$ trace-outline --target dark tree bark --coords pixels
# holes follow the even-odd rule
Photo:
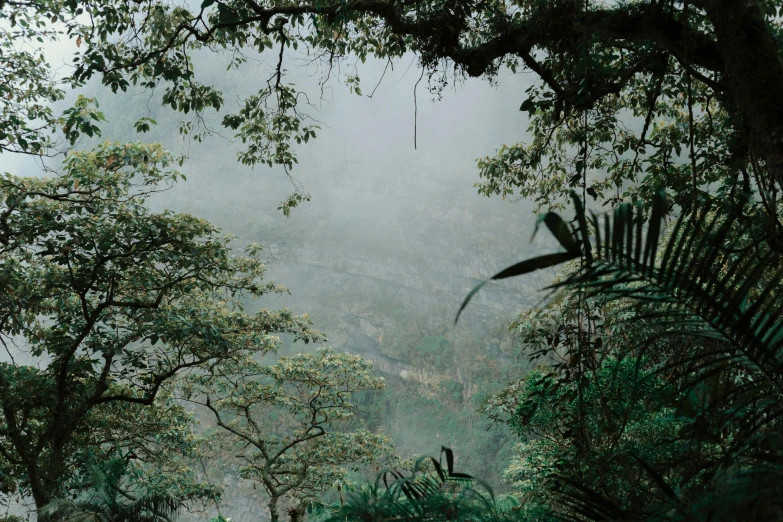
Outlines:
[[[279,522],[279,513],[277,505],[279,500],[279,497],[273,495],[270,498],[268,505],[270,512],[270,522]]]
[[[704,3],[707,14],[715,29],[718,45],[734,98],[742,116],[751,146],[766,162],[776,183],[783,188],[783,67],[778,51],[757,0],[711,0]]]
[[[42,484],[36,464],[32,464],[28,466],[28,477],[30,485],[30,489],[36,509],[39,510],[45,506],[51,501],[51,497],[50,493],[44,485]]]

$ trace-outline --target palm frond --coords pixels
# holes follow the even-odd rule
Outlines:
[[[583,259],[582,268],[551,288],[578,288],[590,296],[600,295],[610,299],[630,299],[657,304],[641,318],[653,319],[679,333],[724,340],[732,346],[732,358],[736,363],[751,365],[779,390],[783,392],[783,302],[781,298],[783,265],[774,251],[744,246],[746,239],[733,208],[705,207],[697,214],[682,214],[676,221],[668,240],[662,241],[668,204],[665,194],[660,191],[654,199],[649,217],[645,220],[640,205],[621,204],[610,216],[586,215],[581,200],[575,196],[576,222],[569,235],[565,234],[565,221],[554,213],[544,214],[538,222],[544,222],[566,251],[522,261],[496,274],[490,280],[504,279],[579,258]],[[471,292],[461,306],[462,311],[483,282]]]
[[[642,318],[654,319],[679,334],[705,336],[725,340],[732,348],[731,352],[734,362],[751,366],[763,374],[770,384],[783,391],[780,375],[783,340],[783,302],[780,298],[782,265],[776,253],[755,248],[742,248],[745,237],[732,209],[706,208],[696,215],[680,215],[667,242],[659,246],[667,205],[666,196],[661,192],[655,198],[645,232],[641,211],[626,204],[616,209],[612,218],[591,216],[596,246],[595,257],[584,268],[555,286],[582,289],[590,296],[600,295],[611,298],[627,298],[656,303]],[[587,251],[591,245],[589,231],[581,224],[575,232]],[[660,248],[662,260],[655,262]]]
[[[67,522],[166,522],[177,517],[182,504],[179,499],[165,492],[147,491],[136,491],[132,494],[126,491],[123,484],[129,473],[129,461],[121,456],[92,464],[86,471],[86,482],[81,492],[72,499],[56,499],[40,510],[39,515],[42,520],[53,520]]]
[[[582,298],[606,301],[629,300],[638,303],[633,320],[645,320],[652,335],[692,336],[709,339],[703,346],[685,343],[691,351],[662,356],[652,351],[663,345],[654,342],[628,348],[639,361],[651,354],[677,394],[672,398],[681,440],[721,440],[723,451],[704,470],[704,491],[699,500],[680,498],[655,467],[639,460],[640,467],[660,493],[660,503],[648,513],[628,513],[612,499],[567,476],[556,476],[563,514],[576,520],[647,519],[667,513],[666,518],[711,519],[728,505],[732,520],[754,511],[780,515],[781,504],[763,504],[763,497],[779,494],[779,480],[783,475],[783,439],[778,431],[783,410],[783,265],[779,255],[761,238],[752,238],[736,207],[706,206],[693,213],[683,214],[666,227],[669,206],[664,192],[656,194],[649,215],[644,217],[641,205],[620,204],[610,215],[588,217],[580,199],[574,195],[576,215],[568,237],[563,233],[565,221],[552,212],[540,217],[566,251],[523,261],[496,274],[492,279],[511,277],[565,261],[581,259],[574,272],[549,288],[556,290],[576,290]],[[463,302],[462,311],[474,292]]]
[[[507,518],[507,510],[500,510],[496,507],[494,494],[489,486],[472,476],[454,471],[454,457],[450,449],[442,447],[441,456],[446,456],[446,462],[432,458],[419,458],[410,474],[395,470],[388,470],[379,474],[374,484],[368,485],[349,495],[345,504],[331,513],[331,520],[371,522],[394,521],[433,521],[495,522]]]

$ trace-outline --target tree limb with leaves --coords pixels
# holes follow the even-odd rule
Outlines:
[[[171,186],[179,177],[169,155],[158,145],[105,143],[92,151],[70,153],[61,176],[54,178],[20,178],[7,175],[0,179],[0,285],[0,339],[9,357],[0,366],[0,461],[13,478],[11,487],[32,496],[39,509],[59,495],[87,450],[115,449],[132,438],[134,427],[105,418],[113,411],[121,416],[155,405],[169,381],[180,374],[208,364],[276,350],[279,343],[276,331],[306,342],[322,340],[322,336],[311,329],[308,317],[266,310],[250,316],[242,311],[241,299],[284,290],[263,280],[264,268],[257,249],[250,248],[245,257],[231,254],[230,239],[204,220],[174,212],[151,213],[144,204],[147,196]],[[123,425],[132,431],[120,434]],[[152,423],[150,437],[158,430]]]
[[[279,521],[279,503],[285,499],[309,502],[347,476],[348,467],[384,463],[393,458],[390,438],[350,424],[356,413],[353,397],[359,392],[383,389],[383,379],[373,375],[371,364],[358,356],[321,349],[314,353],[304,353],[282,358],[274,364],[268,366],[248,361],[237,364],[215,366],[207,373],[189,378],[183,385],[184,398],[207,408],[214,417],[220,439],[237,455],[240,476],[259,484],[267,492],[271,521]]]
[[[579,0],[522,0],[512,3],[485,0],[347,1],[288,2],[247,0],[206,0],[190,7],[151,0],[141,2],[72,0],[63,3],[41,0],[33,3],[8,1],[0,13],[8,19],[57,20],[64,29],[59,37],[73,40],[81,47],[66,81],[77,87],[95,76],[115,92],[136,85],[147,89],[162,88],[161,103],[185,114],[228,108],[219,87],[202,82],[193,62],[194,52],[207,51],[229,54],[229,68],[246,67],[247,53],[271,52],[268,77],[260,79],[258,89],[225,114],[222,121],[245,145],[238,158],[245,164],[281,165],[288,170],[296,163],[295,145],[315,137],[318,126],[312,118],[311,96],[285,81],[285,62],[299,58],[322,71],[322,84],[336,76],[357,94],[362,94],[357,74],[331,74],[340,63],[374,57],[387,61],[414,52],[435,93],[470,76],[495,80],[504,66],[515,72],[532,71],[538,78],[520,107],[531,115],[532,142],[505,147],[480,162],[482,194],[536,196],[543,206],[557,205],[575,187],[599,200],[612,202],[639,197],[644,201],[664,185],[677,203],[710,196],[707,187],[718,181],[730,192],[758,188],[764,190],[771,227],[780,233],[773,202],[783,180],[783,157],[776,152],[783,132],[783,104],[776,86],[783,82],[780,48],[779,0],[651,0],[621,4]],[[299,192],[281,207],[287,212],[307,197]],[[191,122],[183,122],[182,132],[202,134]],[[149,117],[136,128],[149,129]],[[39,34],[20,35],[31,42]],[[691,161],[681,161],[685,150]]]

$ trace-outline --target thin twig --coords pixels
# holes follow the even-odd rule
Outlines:
[[[391,65],[393,71],[393,65],[391,59],[392,58],[388,58],[387,62],[381,77],[372,92],[368,97],[369,98],[373,98],[373,96],[379,86],[384,78],[389,66]]]
[[[421,74],[414,87],[414,149],[417,150],[417,92],[417,88],[424,75],[424,68],[422,68]]]

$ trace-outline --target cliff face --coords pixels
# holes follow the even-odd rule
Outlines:
[[[452,342],[472,343],[474,352],[492,359],[511,355],[504,329],[516,313],[541,299],[537,291],[551,281],[551,273],[487,285],[474,298],[455,329],[451,324],[461,302],[474,285],[512,263],[550,249],[550,245],[532,246],[529,241],[535,221],[531,203],[480,197],[473,186],[477,179],[476,158],[491,153],[500,143],[512,143],[525,138],[525,115],[508,107],[529,85],[524,77],[507,79],[497,88],[470,81],[459,87],[457,97],[434,91],[435,102],[420,92],[418,121],[411,120],[411,90],[417,81],[402,76],[381,87],[377,101],[336,91],[323,101],[323,119],[328,125],[314,142],[296,150],[300,163],[288,175],[277,168],[273,173],[259,166],[255,171],[237,166],[234,156],[244,145],[216,139],[184,149],[191,156],[183,168],[189,180],[161,197],[162,206],[201,215],[239,237],[239,243],[257,242],[264,246],[272,279],[290,289],[291,297],[265,299],[259,305],[274,307],[287,306],[301,313],[309,313],[334,346],[366,355],[401,377],[406,362],[407,379],[429,380],[420,372],[452,379],[460,374],[464,390],[472,389],[471,372],[458,360],[438,361],[436,352],[425,358],[413,356],[419,346],[416,331],[425,337],[446,336]],[[292,183],[312,195],[312,200],[295,208],[288,219],[275,207],[293,190]],[[385,75],[387,63],[368,64],[369,70]],[[214,78],[231,93],[231,84],[222,72]],[[253,84],[247,77],[232,77],[236,87]],[[411,146],[414,129],[418,131],[418,151]],[[311,85],[314,80],[306,76],[298,79]],[[383,357],[399,360],[394,365]]]
[[[512,355],[504,328],[515,314],[533,304],[542,296],[537,292],[551,277],[551,273],[486,285],[468,306],[456,328],[452,324],[456,312],[470,289],[487,277],[511,263],[549,249],[550,245],[533,247],[529,242],[534,218],[528,205],[509,205],[472,194],[469,175],[436,175],[413,171],[397,172],[391,180],[382,171],[360,163],[365,168],[361,175],[349,176],[326,172],[322,177],[332,182],[308,182],[308,187],[317,197],[286,222],[279,223],[273,219],[246,228],[242,237],[265,245],[273,278],[291,289],[291,296],[285,303],[296,310],[309,313],[328,336],[330,344],[370,358],[381,372],[424,385],[430,392],[447,379],[461,382],[465,400],[478,390],[466,369],[457,364],[431,364],[400,344],[417,342],[411,323],[425,336],[446,336],[455,344],[455,337],[473,334],[472,349],[503,363]],[[288,227],[295,232],[284,233],[280,227]],[[400,339],[403,332],[409,332],[408,339]]]
[[[367,357],[387,379],[387,390],[372,397],[361,409],[362,422],[393,437],[399,456],[437,455],[442,444],[456,451],[459,469],[488,480],[498,490],[515,437],[500,430],[492,430],[483,414],[476,413],[484,396],[500,390],[504,383],[520,378],[525,369],[506,327],[517,313],[541,300],[540,289],[552,280],[552,272],[486,285],[474,298],[455,327],[453,318],[466,294],[486,277],[521,259],[552,251],[557,245],[529,241],[536,221],[530,205],[483,198],[474,193],[475,169],[451,169],[449,160],[434,160],[404,168],[388,168],[379,159],[311,160],[297,172],[298,180],[314,198],[284,218],[275,206],[292,190],[283,177],[259,179],[257,173],[222,171],[224,158],[209,155],[186,164],[188,183],[165,195],[165,206],[200,215],[238,236],[238,250],[250,242],[262,244],[271,279],[289,288],[290,296],[271,296],[247,307],[287,308],[312,315],[315,326],[329,336],[329,345]],[[259,491],[230,487],[223,505],[228,517],[236,507],[238,520],[246,519],[261,503]],[[219,191],[209,173],[221,171]]]

